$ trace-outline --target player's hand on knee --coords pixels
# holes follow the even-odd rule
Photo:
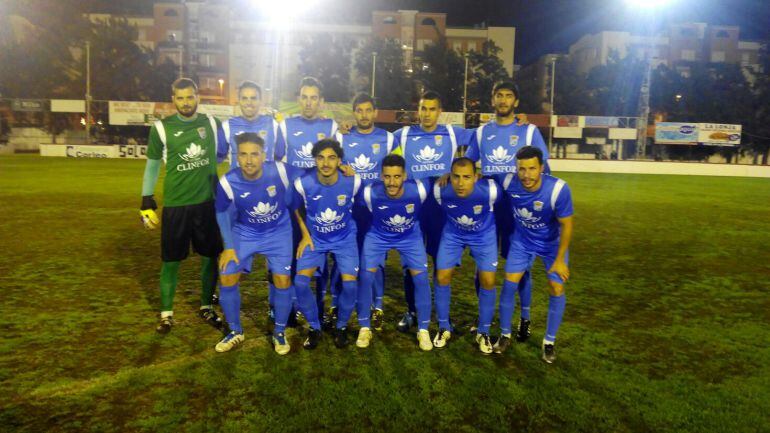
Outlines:
[[[299,259],[301,258],[304,252],[307,247],[310,247],[311,251],[314,251],[314,245],[311,238],[309,237],[303,237],[300,242],[298,246],[297,251],[296,258]]]
[[[220,272],[224,272],[227,267],[228,263],[231,261],[235,262],[236,265],[239,265],[239,261],[236,253],[234,249],[225,249],[221,254],[219,260],[219,266]]]
[[[351,130],[353,125],[351,121],[349,120],[343,120],[339,122],[338,127],[338,131],[342,134],[349,134],[350,130]]]
[[[569,269],[564,260],[556,260],[548,271],[548,273],[556,273],[562,280],[566,281],[569,277]]]
[[[440,188],[442,188],[448,184],[450,175],[448,174],[444,174],[437,179],[436,182]]]
[[[349,177],[354,176],[356,173],[354,169],[349,165],[341,165],[339,168],[340,172],[341,171],[344,176]]]
[[[157,209],[157,205],[154,199],[154,195],[142,196],[142,203],[140,209],[140,215],[143,225],[148,229],[157,229],[160,225],[160,220],[157,215],[155,211]]]

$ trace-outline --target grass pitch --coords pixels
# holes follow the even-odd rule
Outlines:
[[[312,354],[300,349],[302,335],[291,336],[292,352],[284,358],[274,354],[264,333],[266,300],[263,266],[242,285],[246,343],[234,352],[219,355],[212,348],[221,336],[196,317],[199,290],[197,257],[183,263],[175,305],[177,324],[167,337],[154,333],[158,307],[159,233],[142,230],[137,212],[144,161],[86,160],[3,155],[0,159],[0,282],[2,297],[0,323],[0,431],[282,431],[335,431],[718,432],[770,432],[770,252],[770,181],[763,179],[561,173],[574,191],[576,232],[571,251],[572,278],[567,285],[567,309],[557,343],[558,362],[548,366],[538,359],[548,303],[542,266],[534,268],[533,339],[500,356],[482,356],[468,334],[451,339],[447,349],[421,353],[413,336],[397,333],[394,322],[404,309],[395,256],[390,259],[386,297],[386,330],[376,334],[370,349],[335,349],[328,335]],[[477,312],[468,258],[453,285],[453,319],[470,324]]]

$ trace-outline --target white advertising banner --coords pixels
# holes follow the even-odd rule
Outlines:
[[[53,99],[50,101],[51,105],[51,112],[81,113],[85,113],[85,100],[65,100]]]
[[[40,145],[40,156],[53,157],[84,158],[112,158],[135,159],[146,159],[147,145],[74,145],[52,144],[44,144]]]
[[[164,118],[177,112],[172,103],[129,101],[109,101],[109,123],[112,125],[141,125],[150,126],[153,121]],[[233,116],[235,112],[235,107],[228,105],[222,105],[200,104],[197,112],[204,114],[210,114],[222,120],[226,119]]]
[[[742,125],[728,124],[700,123],[698,125],[698,142],[706,144],[729,146],[736,146],[740,144],[741,138]]]

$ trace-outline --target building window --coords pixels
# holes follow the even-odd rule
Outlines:
[[[680,31],[680,36],[683,37],[688,38],[692,38],[696,37],[696,34],[695,29],[687,27],[685,28],[681,28]]]
[[[719,30],[718,32],[717,30],[715,37],[718,38],[730,38],[730,33],[725,30]]]
[[[723,51],[713,51],[711,54],[711,62],[724,62],[725,60],[725,52]]]
[[[167,31],[167,40],[170,42],[174,42],[181,41],[181,35],[176,31]]]
[[[437,25],[436,21],[432,18],[425,18],[421,21],[421,25],[430,26],[435,26]]]
[[[677,72],[679,72],[680,75],[685,78],[689,78],[691,76],[691,72],[690,67],[683,67],[681,66],[676,68]]]
[[[391,16],[388,16],[383,19],[383,24],[396,24],[396,20],[395,18]]]
[[[751,57],[749,53],[744,53],[746,52],[742,53],[741,54],[741,65],[743,66],[747,66],[751,64]]]
[[[695,50],[687,49],[683,49],[681,52],[681,58],[682,60],[691,61],[695,61],[696,59],[695,54]]]
[[[178,12],[176,10],[172,9],[168,9],[164,12],[164,16],[169,17],[176,17],[178,16]]]

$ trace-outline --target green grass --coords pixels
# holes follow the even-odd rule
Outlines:
[[[553,366],[539,361],[539,342],[544,331],[547,302],[542,266],[536,265],[533,307],[534,338],[501,356],[481,356],[468,334],[453,339],[445,350],[421,353],[413,336],[395,332],[394,322],[403,308],[395,257],[391,258],[386,299],[387,326],[368,350],[334,348],[328,336],[314,353],[300,350],[301,335],[290,336],[293,350],[286,358],[274,354],[264,334],[266,291],[261,270],[242,284],[246,344],[234,352],[219,355],[212,350],[220,335],[196,318],[199,288],[196,257],[183,264],[175,306],[177,325],[167,337],[154,333],[158,305],[159,233],[142,230],[137,210],[143,162],[0,156],[0,283],[2,296],[0,320],[0,431],[194,431],[364,431],[691,432],[770,432],[770,252],[770,180],[760,179],[561,173],[571,186],[575,200],[576,230],[571,252],[572,278],[567,286],[567,309],[557,345],[559,358]],[[471,323],[476,311],[471,279],[472,265],[467,258],[453,287],[453,317],[460,322]]]

